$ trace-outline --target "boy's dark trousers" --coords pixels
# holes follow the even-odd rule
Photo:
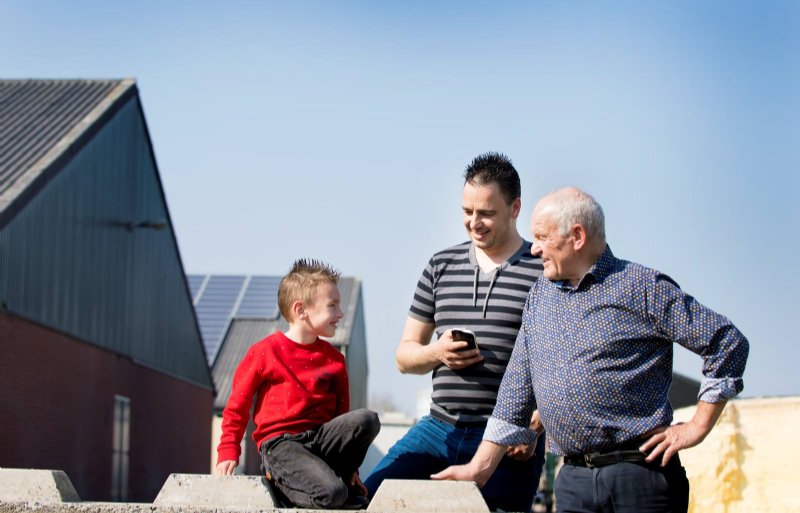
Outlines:
[[[350,492],[350,479],[363,461],[369,446],[380,430],[380,423],[376,413],[365,409],[360,409],[338,416],[316,429],[297,434],[284,434],[266,441],[260,446],[264,470],[271,475],[272,483],[296,506],[306,508],[337,508],[345,503]]]

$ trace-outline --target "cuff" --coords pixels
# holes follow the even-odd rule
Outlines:
[[[700,389],[698,395],[698,400],[710,403],[717,403],[732,398],[742,391],[743,387],[743,378],[704,378],[701,383]]]
[[[482,439],[488,441],[501,445],[508,445],[506,446],[525,444],[530,444],[536,441],[537,437],[536,433],[528,427],[522,427],[515,425],[494,417],[490,417]]]

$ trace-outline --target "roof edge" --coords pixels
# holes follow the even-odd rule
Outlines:
[[[5,227],[24,207],[83,147],[119,110],[128,100],[137,94],[135,78],[119,79],[118,85],[78,123],[25,173],[21,176],[5,191],[0,196],[0,228]]]

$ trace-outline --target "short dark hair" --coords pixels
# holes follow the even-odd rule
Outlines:
[[[496,152],[489,152],[476,156],[464,172],[465,183],[483,186],[493,183],[497,184],[501,192],[505,197],[508,204],[512,203],[521,196],[521,188],[519,176],[511,161],[506,155]]]

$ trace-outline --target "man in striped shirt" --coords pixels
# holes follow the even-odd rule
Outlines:
[[[402,373],[425,374],[432,372],[433,391],[430,415],[422,418],[388,453],[376,467],[365,483],[372,495],[384,479],[426,479],[450,465],[469,461],[480,443],[520,327],[522,309],[529,290],[542,271],[541,260],[530,254],[531,243],[521,237],[515,225],[521,206],[519,176],[508,158],[501,154],[489,153],[476,157],[466,170],[462,201],[465,227],[470,240],[437,253],[432,257],[419,280],[396,356],[398,367]],[[544,459],[544,440],[543,436],[531,444],[510,447],[499,468],[481,490],[490,508],[508,511],[530,511]],[[454,341],[451,331],[459,328],[474,332],[478,347],[468,350],[466,341]],[[532,419],[531,430],[540,431],[541,427]],[[430,342],[435,331],[438,340]]]

